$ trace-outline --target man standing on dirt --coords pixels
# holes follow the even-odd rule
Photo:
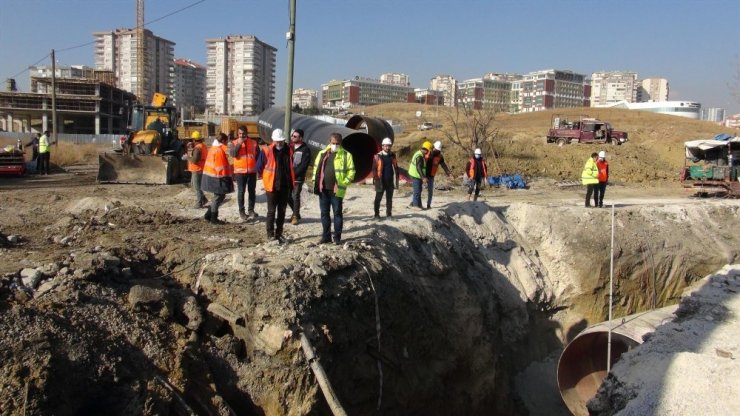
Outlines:
[[[49,131],[45,131],[39,139],[38,149],[37,168],[37,173],[41,175],[50,175],[50,146],[51,144],[49,136]]]
[[[237,189],[237,202],[240,218],[244,221],[256,219],[257,215],[254,210],[256,199],[256,192],[257,170],[256,161],[260,151],[257,140],[248,137],[248,131],[246,126],[240,126],[237,131],[237,138],[229,143],[229,155],[233,158],[234,178]],[[248,193],[248,215],[245,211],[244,198],[245,188]]]
[[[430,210],[434,188],[434,179],[439,166],[443,168],[447,176],[450,177],[451,173],[445,162],[442,152],[442,141],[436,141],[432,150],[427,154],[426,171],[426,178],[428,195],[426,208]]]
[[[412,156],[408,170],[408,172],[412,182],[412,199],[409,208],[419,209],[423,209],[421,202],[421,194],[424,180],[426,182],[426,155],[429,154],[433,147],[431,142],[425,141],[417,152]]]
[[[341,245],[341,235],[343,228],[343,200],[347,187],[353,182],[356,172],[352,155],[341,146],[342,142],[342,134],[334,132],[330,136],[330,144],[318,154],[314,162],[314,193],[319,195],[322,229],[322,236],[319,244],[331,243],[330,235],[331,227],[330,207],[334,214],[334,229],[333,240],[336,245]]]
[[[261,175],[267,199],[266,232],[268,240],[276,240],[279,244],[284,243],[283,232],[286,210],[295,179],[290,146],[286,146],[282,128],[272,131],[272,144],[260,152],[257,164],[257,170]]]
[[[598,170],[598,178],[599,182],[597,186],[596,191],[594,196],[595,200],[595,205],[600,208],[603,207],[603,200],[606,188],[608,183],[609,169],[608,163],[606,160],[606,152],[602,150],[598,154],[598,159],[596,163]]]
[[[382,140],[382,150],[374,157],[372,169],[373,178],[376,194],[374,202],[374,215],[373,219],[380,220],[380,205],[384,192],[386,197],[386,217],[392,218],[392,201],[394,189],[398,189],[399,173],[395,154],[391,151],[392,143],[391,139],[387,137]]]
[[[472,196],[472,201],[477,201],[482,185],[482,181],[487,180],[488,174],[486,161],[482,156],[482,152],[480,148],[475,148],[473,157],[466,164],[465,171],[468,182],[468,201],[470,201]]]
[[[39,150],[39,138],[35,133],[30,140],[25,146],[27,147],[31,146],[32,150],[32,160],[34,163],[34,167],[35,173],[39,173],[39,162],[38,157],[39,153],[38,148]]]
[[[594,195],[594,205],[598,207],[598,202],[597,198],[598,192],[596,189],[599,183],[598,170],[596,163],[598,156],[598,154],[594,152],[589,159],[587,159],[582,172],[582,184],[587,187],[587,191],[585,201],[585,207],[591,207],[590,201],[592,193]]]
[[[233,193],[233,188],[232,169],[227,156],[228,146],[228,136],[221,132],[217,137],[217,142],[208,151],[203,171],[203,175],[201,189],[206,192],[210,192],[214,194],[211,205],[203,217],[213,224],[224,224],[224,222],[218,219],[219,207],[224,201],[227,193]]]
[[[293,213],[291,219],[291,225],[298,225],[301,218],[300,212],[301,204],[301,193],[306,174],[311,162],[311,151],[308,145],[303,142],[304,131],[301,129],[296,129],[291,133],[292,161],[293,169],[295,173],[295,180],[292,192],[288,200],[288,204],[291,208]]]
[[[208,202],[201,188],[202,178],[208,150],[199,131],[195,131],[191,133],[191,141],[187,143],[187,151],[188,169],[191,173],[191,186],[195,192],[196,200],[195,208],[198,209],[205,207]]]

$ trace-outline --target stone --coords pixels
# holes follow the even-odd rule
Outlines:
[[[163,304],[166,297],[166,292],[162,289],[154,288],[141,285],[135,285],[130,288],[128,297],[128,301],[131,307],[135,308],[139,306],[154,306]]]
[[[18,244],[20,241],[20,237],[16,235],[10,235],[6,237],[7,241],[12,244]]]
[[[187,317],[188,321],[186,325],[187,328],[196,332],[204,322],[204,318],[200,308],[195,297],[189,295],[182,306],[182,313]]]
[[[23,285],[28,288],[34,289],[38,284],[41,279],[42,275],[40,271],[36,269],[26,268],[21,270],[20,274]]]

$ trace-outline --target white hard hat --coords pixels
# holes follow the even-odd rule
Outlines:
[[[272,133],[271,139],[273,140],[271,141],[285,141],[285,138],[282,129],[275,129]]]
[[[606,158],[606,153],[605,151],[601,151],[598,153],[598,157],[601,158]]]
[[[434,149],[441,151],[442,149],[442,142],[440,141],[436,141],[434,144]]]
[[[474,152],[475,155],[481,155],[482,153],[480,148],[476,148]]]
[[[392,145],[392,140],[389,138],[387,137],[382,140],[382,145]]]

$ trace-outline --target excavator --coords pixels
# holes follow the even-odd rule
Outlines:
[[[187,179],[186,163],[182,158],[185,153],[185,147],[178,137],[177,128],[177,109],[167,103],[168,97],[160,93],[155,93],[149,105],[136,105],[131,109],[129,135],[121,137],[121,144],[110,151],[100,154],[97,181],[101,183],[164,184],[171,184],[181,182]]]

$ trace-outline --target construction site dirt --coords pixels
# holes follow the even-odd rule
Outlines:
[[[191,208],[195,197],[187,186],[102,185],[95,183],[93,171],[0,179],[0,414],[195,414],[284,415],[329,414],[336,408],[324,397],[327,384],[348,415],[391,414],[569,414],[559,395],[555,372],[558,357],[564,345],[587,326],[607,320],[610,266],[611,208],[584,209],[582,187],[558,187],[555,180],[534,180],[526,190],[486,189],[478,202],[468,202],[459,179],[438,179],[432,210],[407,209],[412,189],[406,184],[395,194],[393,219],[372,220],[373,186],[361,184],[350,186],[345,199],[344,245],[318,245],[321,233],[317,198],[304,188],[302,220],[298,226],[286,225],[287,244],[267,241],[265,234],[265,195],[258,188],[256,223],[241,223],[233,193],[220,212],[227,225],[211,225],[202,219],[204,211]],[[615,318],[676,303],[685,289],[722,266],[740,262],[739,200],[690,198],[676,183],[650,188],[626,185],[609,186],[604,204],[615,203],[614,294]]]

